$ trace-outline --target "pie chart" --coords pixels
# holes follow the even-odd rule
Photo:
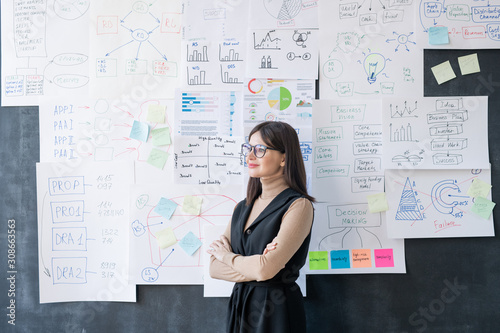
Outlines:
[[[271,108],[282,111],[283,110],[287,109],[291,104],[292,100],[292,96],[289,90],[283,87],[273,89],[269,94],[268,97],[268,103]]]

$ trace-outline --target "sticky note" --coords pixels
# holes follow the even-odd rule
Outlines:
[[[368,249],[354,249],[353,251],[352,249],[352,254],[353,268],[362,268],[371,267],[372,265],[371,251]]]
[[[433,45],[448,44],[449,42],[448,28],[446,27],[430,27],[428,30],[429,44]]]
[[[470,211],[476,214],[485,219],[489,219],[492,211],[494,207],[496,204],[493,202],[483,197],[477,197],[474,199],[474,203],[471,208]]]
[[[374,252],[375,262],[375,266],[378,267],[394,267],[394,264],[393,249],[375,249]]]
[[[463,75],[465,75],[480,72],[480,68],[478,60],[477,53],[476,53],[465,56],[459,57],[458,56],[458,61],[462,76]]]
[[[312,251],[310,252],[309,253],[309,269],[312,270],[327,270],[329,269],[328,264],[328,252],[326,251]]]
[[[166,107],[163,105],[153,104],[148,105],[148,110],[147,121],[155,123],[165,123],[165,111]]]
[[[386,197],[386,195],[384,192],[380,193],[379,193],[367,196],[369,211],[372,213],[374,213],[386,211],[389,209]]]
[[[173,245],[177,243],[177,240],[175,235],[171,227],[166,227],[168,228],[159,231],[155,233],[155,235],[158,244],[161,249],[164,249]]]
[[[147,163],[160,169],[163,169],[164,166],[169,156],[170,155],[166,152],[162,151],[158,149],[153,148],[151,151],[149,156],[147,160]]]
[[[184,198],[182,207],[182,211],[189,214],[195,215],[199,215],[201,211],[202,199],[202,197],[186,195]]]
[[[438,84],[441,84],[450,80],[456,78],[456,76],[453,70],[449,61],[447,61],[442,63],[431,68],[432,72],[436,79]]]
[[[349,250],[335,250],[330,252],[331,269],[335,269],[350,268],[350,261]]]
[[[163,128],[154,129],[151,131],[152,143],[155,146],[159,146],[170,145],[171,143],[170,133],[170,129],[167,127]]]
[[[154,209],[154,212],[167,219],[170,219],[174,212],[175,212],[176,208],[178,205],[174,202],[166,198],[162,197],[161,197],[158,203]]]
[[[481,197],[486,198],[488,195],[492,186],[492,185],[489,184],[483,181],[478,178],[475,178],[472,183],[467,192],[467,196],[468,195],[472,197]]]
[[[134,120],[134,121],[129,137],[140,141],[147,142],[149,135],[149,126],[147,123]]]
[[[190,256],[192,256],[198,249],[202,244],[202,243],[198,237],[196,237],[191,231],[185,235],[179,242],[179,244],[184,251]]]

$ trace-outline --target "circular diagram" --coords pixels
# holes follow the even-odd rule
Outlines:
[[[275,18],[281,20],[288,20],[292,19],[300,13],[302,6],[302,0],[267,0],[263,2],[268,13]]]
[[[268,97],[268,103],[271,108],[282,111],[288,108],[291,104],[292,100],[292,96],[289,90],[283,87],[273,89],[269,94]]]

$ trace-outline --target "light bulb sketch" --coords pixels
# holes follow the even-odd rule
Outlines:
[[[363,65],[365,72],[367,76],[367,79],[370,84],[376,82],[377,76],[382,72],[385,67],[386,60],[385,57],[378,53],[370,53],[365,59]]]

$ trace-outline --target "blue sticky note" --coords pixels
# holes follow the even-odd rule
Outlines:
[[[334,269],[350,268],[350,261],[349,250],[335,250],[330,252],[331,264],[331,268]]]
[[[129,137],[140,141],[147,142],[149,135],[149,125],[146,123],[134,120],[134,121]]]
[[[154,210],[156,213],[167,219],[170,219],[174,212],[175,212],[177,205],[176,203],[168,199],[162,197],[159,201]]]
[[[199,238],[195,236],[192,232],[190,232],[184,236],[178,243],[186,253],[190,256],[191,256],[199,249],[202,244],[202,243]]]
[[[433,45],[448,44],[449,44],[449,40],[448,29],[447,27],[430,27],[428,31],[429,40],[429,44]]]

